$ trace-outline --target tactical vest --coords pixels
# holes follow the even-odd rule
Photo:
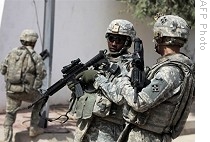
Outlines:
[[[120,57],[120,63],[119,60],[116,58],[110,59],[111,61],[110,67],[111,65],[112,70],[105,73],[107,78],[111,82],[116,78],[124,76],[130,76],[131,66],[132,59],[131,54],[127,54]],[[125,121],[124,122],[122,111],[123,113],[123,105],[118,105],[112,102],[112,100],[108,100],[110,99],[106,98],[106,94],[103,94],[103,102],[101,102],[101,104],[104,104],[104,102],[109,105],[105,105],[109,107],[106,107],[105,111],[100,111],[100,113],[96,114],[95,112],[94,114],[100,117],[103,116],[102,119],[107,120],[105,121],[114,122],[112,123],[123,125]],[[106,115],[103,114],[105,114],[104,112],[106,112]],[[110,102],[111,103],[108,103],[106,102]]]
[[[115,123],[120,124],[124,124],[124,122],[122,114],[122,106],[119,106],[111,102],[105,94],[99,89],[94,92],[90,93],[85,92],[85,95],[79,98],[77,102],[74,105],[72,113],[76,113],[76,118],[79,119],[87,119],[92,117],[92,114],[101,118],[102,119]],[[120,76],[124,76],[128,74],[128,71],[131,65],[132,57],[128,55],[126,56],[121,56],[118,61],[115,57],[115,61],[111,61],[110,67],[109,69],[111,70],[102,71],[109,80],[111,82],[116,78]],[[91,95],[91,100],[90,98]]]
[[[136,112],[127,105],[125,105],[125,110],[124,116],[125,120],[137,126],[142,129],[161,134],[166,133],[164,134],[168,134],[174,139],[179,136],[185,124],[191,109],[192,104],[194,100],[195,91],[194,88],[194,83],[195,83],[193,70],[194,66],[190,67],[186,64],[181,62],[175,61],[167,61],[160,64],[159,64],[153,68],[148,77],[149,80],[152,79],[159,69],[164,66],[174,66],[178,68],[182,73],[184,77],[183,82],[180,87],[180,91],[162,103],[152,108],[147,111],[142,113],[138,112]]]

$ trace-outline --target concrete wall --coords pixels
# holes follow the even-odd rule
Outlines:
[[[145,63],[146,65],[150,66],[154,64],[159,55],[154,52],[154,45],[152,41],[152,37],[153,35],[151,26],[147,26],[146,24],[134,19],[131,14],[125,13],[125,6],[123,3],[112,0],[56,0],[55,15],[54,40],[53,59],[52,74],[51,85],[62,78],[61,68],[75,59],[80,58],[83,63],[90,59],[97,54],[99,50],[108,48],[104,37],[107,26],[114,19],[121,18],[126,19],[132,22],[136,28],[137,34],[143,41],[144,45]],[[44,12],[44,0],[5,0],[5,2],[0,32],[0,44],[1,50],[0,57],[0,61],[2,61],[10,50],[15,47],[20,45],[19,39],[19,35],[23,29],[31,28],[37,31],[40,36],[35,48],[40,53],[42,49],[42,36]],[[49,99],[49,104],[67,104],[70,97],[70,92],[67,87],[66,86]],[[0,102],[0,112],[4,112],[6,99],[5,94],[5,85],[3,76],[1,74],[0,79],[0,93],[1,97]],[[195,42],[194,31],[192,29],[189,43],[190,51],[188,48],[186,53],[194,58],[194,46]],[[28,104],[24,104],[23,106]]]

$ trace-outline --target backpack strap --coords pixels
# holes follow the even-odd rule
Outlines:
[[[36,68],[36,63],[34,59],[33,58],[32,53],[25,47],[24,47],[28,53],[31,58],[31,59],[35,66]]]
[[[33,62],[35,70],[35,73],[34,71],[36,77],[36,63],[32,55],[32,54],[27,47],[23,46],[25,50],[26,50],[30,57],[32,62]]]

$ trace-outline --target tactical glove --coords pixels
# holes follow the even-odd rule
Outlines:
[[[75,89],[75,83],[72,81],[71,81],[67,83],[68,88],[72,91],[76,90]]]
[[[99,73],[95,70],[86,70],[80,73],[76,76],[76,79],[78,79],[85,84],[89,84],[94,82],[97,74]]]

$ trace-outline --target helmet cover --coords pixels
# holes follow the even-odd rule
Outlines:
[[[38,34],[34,31],[30,29],[27,29],[23,30],[20,36],[20,40],[30,42],[36,42],[38,38]]]
[[[170,37],[177,37],[185,39],[188,39],[189,33],[190,28],[187,23],[184,19],[178,16],[170,15],[167,15],[159,17],[154,25],[153,32],[154,30],[154,37],[158,37],[156,36],[163,37],[165,36]]]
[[[136,30],[135,32],[134,27],[132,23],[126,20],[120,19],[115,19],[117,20],[113,20],[109,25],[106,31],[106,34],[116,34],[128,36],[130,37],[132,41],[133,41],[136,35]]]

